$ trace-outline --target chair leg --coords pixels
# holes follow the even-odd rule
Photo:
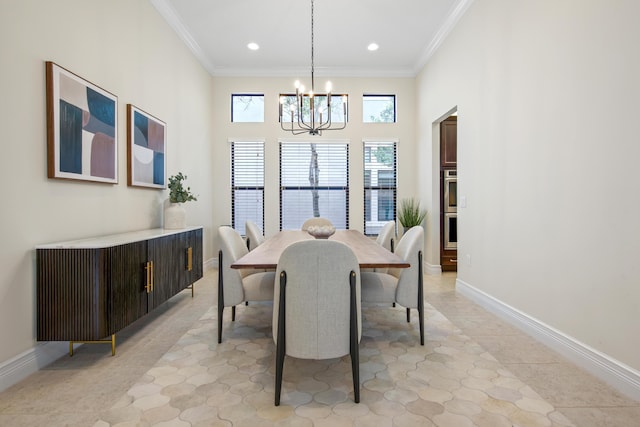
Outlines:
[[[418,255],[419,264],[418,265],[419,274],[418,289],[418,311],[419,317],[420,337],[420,341],[422,346],[424,346],[424,299],[423,282],[422,259],[422,251],[420,251]]]
[[[357,307],[355,283],[356,275],[354,271],[351,271],[350,276],[350,286],[351,290],[350,295],[350,352],[352,368],[352,372],[354,392],[354,399],[355,403],[360,403],[359,360],[358,326],[357,319]]]
[[[236,306],[232,306],[232,321],[235,321],[236,313]]]
[[[218,259],[219,260],[218,287],[218,343],[221,343],[222,339],[222,324],[224,305],[223,279],[223,264],[222,260],[223,254],[220,249]]]
[[[406,317],[407,323],[410,323],[410,308],[406,308]]]
[[[285,307],[286,272],[282,271],[280,277],[280,293],[279,300],[278,323],[277,333],[276,354],[276,366],[275,389],[275,406],[279,406],[280,402],[282,381],[283,371],[283,367],[286,350]]]

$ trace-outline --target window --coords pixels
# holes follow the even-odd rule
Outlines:
[[[281,142],[280,147],[280,229],[299,229],[305,220],[312,217],[324,217],[330,220],[337,229],[348,229],[348,201],[349,197],[348,178],[348,145],[344,143],[337,143]]]
[[[232,122],[264,122],[264,94],[232,94],[232,103],[231,108]]]
[[[279,120],[283,120],[285,124],[293,119],[294,122],[298,122],[297,109],[292,113],[290,107],[296,104],[296,94],[280,94],[280,115]],[[347,95],[339,95],[335,94],[331,96],[331,121],[334,123],[344,123],[343,117],[348,117],[347,107],[343,103],[343,99],[347,100]],[[319,122],[326,119],[327,108],[326,105],[327,95],[314,97],[315,120]],[[310,117],[309,105],[308,95],[303,99],[303,117],[305,122],[310,122]]]
[[[386,221],[395,220],[396,204],[396,142],[364,142],[364,200],[365,204],[364,233],[368,235],[377,235]]]
[[[363,123],[392,123],[396,122],[396,110],[395,95],[363,95]]]
[[[264,142],[231,142],[231,177],[232,199],[232,227],[237,230],[240,234],[245,235],[245,220],[252,220],[264,231]]]

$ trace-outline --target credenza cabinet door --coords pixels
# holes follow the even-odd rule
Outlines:
[[[183,265],[184,250],[180,235],[173,235],[150,240],[148,243],[148,257],[149,261],[153,262],[153,271],[152,275],[153,287],[152,291],[148,293],[148,310],[150,311],[157,307],[182,290],[181,286],[181,277]]]
[[[106,248],[37,250],[37,340],[42,341],[97,340],[113,334],[144,315],[147,311],[146,293],[143,280],[144,268],[147,257],[147,245],[144,241]]]
[[[202,245],[203,233],[202,229],[186,232],[181,236],[183,240],[184,250],[184,262],[182,272],[183,272],[182,277],[181,290],[192,284],[203,276],[203,249]]]
[[[142,317],[148,312],[147,303],[146,281],[147,241],[142,241],[103,249],[105,256],[103,268],[107,273],[106,282],[108,306],[108,313],[107,322],[109,326],[107,334],[96,336],[90,339],[99,339],[115,333]]]

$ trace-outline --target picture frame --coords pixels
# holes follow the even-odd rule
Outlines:
[[[166,189],[166,123],[132,104],[127,104],[127,158],[128,186],[162,189]]]
[[[46,61],[47,154],[47,178],[90,181],[114,184],[118,184],[118,129],[117,116],[118,100],[116,96],[51,61]]]

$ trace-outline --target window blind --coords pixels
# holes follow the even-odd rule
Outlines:
[[[397,176],[396,171],[396,142],[364,142],[364,215],[364,229],[365,235],[377,235],[385,222],[396,219]]]
[[[348,143],[312,143],[308,142],[294,143],[280,143],[280,229],[299,229],[305,220],[312,217],[324,217],[330,220],[337,229],[348,229],[349,176],[348,165]]]
[[[256,223],[264,231],[264,142],[239,141],[231,143],[231,176],[232,198],[232,227],[238,231],[241,235],[245,235],[245,221],[250,220]]]

